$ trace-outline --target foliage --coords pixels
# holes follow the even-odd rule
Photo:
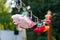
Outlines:
[[[23,0],[23,1],[26,4],[26,6],[29,5],[31,6],[31,9],[34,15],[35,15],[41,19],[44,19],[44,16],[48,10],[50,10],[53,12],[53,19],[52,19],[52,36],[54,36],[52,37],[53,38],[53,40],[58,39],[56,38],[56,34],[58,38],[60,38],[59,36],[60,34],[59,34],[60,27],[59,26],[60,26],[60,21],[59,20],[60,20],[59,16],[60,17],[60,5],[59,4],[60,4],[60,0]],[[29,34],[27,36],[29,35],[29,36],[32,35],[33,37],[36,37],[37,34],[35,34],[35,36],[32,35],[33,32],[31,34]],[[31,40],[40,40],[40,39],[38,39],[38,37],[37,38],[33,38]],[[46,40],[44,38],[42,40]],[[27,33],[29,33],[28,31]],[[28,40],[30,40],[29,38]],[[55,15],[54,15],[55,12]],[[41,37],[41,36],[38,36]],[[30,31],[32,31],[30,30]],[[45,34],[45,33],[44,33]],[[47,34],[46,34],[47,35]],[[42,35],[43,36],[43,35]],[[46,36],[45,36],[46,37]],[[60,40],[60,39],[59,40]]]
[[[11,14],[8,14],[9,8],[6,8],[5,2],[7,1],[5,0],[0,0],[0,29],[5,30],[13,30],[14,28],[14,24],[12,23]]]

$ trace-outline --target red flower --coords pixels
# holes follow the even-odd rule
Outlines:
[[[36,28],[33,30],[35,33],[41,33],[45,30],[45,26],[41,26]]]
[[[50,14],[49,19],[52,19],[52,15],[51,16]]]

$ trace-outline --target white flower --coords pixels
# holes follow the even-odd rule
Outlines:
[[[30,6],[27,6],[28,11],[30,8]]]

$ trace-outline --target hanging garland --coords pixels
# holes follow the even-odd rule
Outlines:
[[[13,21],[15,21],[16,26],[20,27],[20,28],[24,28],[24,29],[32,28],[32,26],[33,26],[37,24],[37,27],[33,28],[33,30],[35,33],[42,33],[42,32],[45,32],[48,31],[49,28],[49,24],[51,24],[51,19],[52,19],[51,11],[48,11],[47,14],[45,15],[45,19],[42,22],[39,22],[39,20],[42,20],[35,16],[34,14],[32,14],[32,11],[31,11],[29,6],[26,8],[26,7],[23,8],[23,12],[22,12],[22,15],[18,16],[22,18],[19,18],[17,16],[14,17],[16,18],[17,17],[18,19],[15,20],[13,17],[14,20]],[[34,16],[36,19],[35,19],[35,22],[32,21],[32,16]],[[20,5],[21,2],[21,0],[20,1],[19,3],[16,3],[20,5],[19,7],[23,5]],[[21,22],[21,19],[22,19],[23,21]],[[17,22],[17,20],[19,21]],[[16,24],[16,22],[18,23]],[[20,21],[21,23],[19,23]],[[31,17],[31,20],[30,17]],[[29,15],[29,16],[28,15]],[[29,21],[29,22],[28,21]],[[27,24],[26,24],[27,23]]]

